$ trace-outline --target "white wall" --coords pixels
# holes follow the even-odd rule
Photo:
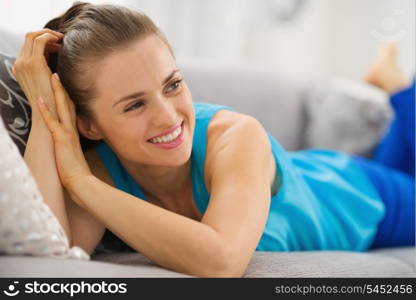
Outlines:
[[[357,79],[361,78],[383,40],[392,40],[397,42],[400,51],[399,60],[400,66],[409,77],[415,72],[415,0],[212,0],[208,1],[194,0],[121,0],[109,2],[123,4],[141,9],[151,17],[165,32],[172,44],[179,60],[191,59],[244,64],[249,63],[277,69],[289,75],[304,78],[330,78],[343,76]],[[18,0],[0,0],[0,28],[20,33],[39,29],[50,19],[69,7],[72,1],[66,0],[55,1],[51,0],[30,1]],[[303,1],[304,4],[292,22],[278,21],[277,15],[283,7],[288,7],[296,1]],[[97,0],[89,2],[103,2]]]
[[[332,61],[332,74],[340,74],[351,77],[359,77],[365,70],[380,45],[386,42],[395,42],[399,50],[399,63],[402,70],[409,76],[413,76],[415,71],[415,40],[416,36],[415,27],[415,0],[373,0],[357,1],[343,0],[331,1],[327,0],[332,6],[331,10],[333,13],[330,20],[330,24],[334,24],[332,30],[330,39],[332,45],[331,49],[334,54]]]

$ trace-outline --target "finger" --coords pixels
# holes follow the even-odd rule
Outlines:
[[[55,43],[60,40],[60,38],[50,33],[42,33],[44,34],[38,36],[34,39],[33,46],[33,54],[32,52],[33,57],[40,57],[44,56],[45,52],[46,44],[50,42],[55,42]]]
[[[62,130],[61,125],[57,119],[52,115],[49,109],[45,103],[42,97],[39,97],[38,102],[37,100],[39,110],[44,121],[48,128],[50,132],[54,134],[59,132]]]
[[[58,53],[60,50],[62,46],[62,44],[60,44],[53,42],[49,42],[45,44],[44,56],[46,57],[46,61],[49,61],[49,58],[51,54]]]
[[[67,95],[59,79],[59,76],[55,73],[51,76],[52,78],[52,86],[55,98],[57,108],[57,112],[59,117],[65,129],[71,129],[73,126],[71,118],[71,113]]]
[[[62,45],[62,44],[52,42],[48,42],[45,47],[46,54],[47,53],[55,53],[59,51],[61,49]]]
[[[46,28],[39,31],[31,32],[26,33],[24,42],[22,48],[21,48],[19,53],[19,57],[28,57],[32,54],[33,46],[34,39],[38,36],[42,34],[47,32],[51,34],[55,35],[60,38],[61,38],[65,35],[61,33],[47,28]]]
[[[72,126],[76,129],[77,129],[76,118],[76,109],[75,105],[71,99],[70,99],[68,95],[67,97],[69,108],[71,119]]]

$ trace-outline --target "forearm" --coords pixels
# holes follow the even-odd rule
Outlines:
[[[41,119],[35,107],[32,111],[32,125],[24,155],[24,158],[39,188],[45,202],[49,207],[57,218],[65,231],[71,246],[72,239],[69,222],[64,202],[63,189],[57,171],[55,159],[53,142],[51,134],[44,123]]]
[[[176,271],[202,277],[212,277],[222,273],[224,269],[225,255],[225,248],[222,240],[218,233],[209,226],[164,209],[128,194],[105,183],[93,176],[90,176],[73,184],[68,190],[72,199],[79,203],[107,227],[128,244],[161,266]]]

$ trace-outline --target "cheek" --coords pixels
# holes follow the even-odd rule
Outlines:
[[[148,123],[141,121],[143,120],[131,120],[130,122],[126,122],[123,126],[120,126],[119,133],[121,137],[122,135],[125,139],[130,141],[136,144],[141,141],[145,142],[146,134],[147,130],[146,129],[146,124]]]
[[[192,103],[192,94],[190,90],[186,84],[187,83],[184,83],[183,90],[183,97],[185,102],[188,103]]]
[[[192,119],[194,118],[193,103],[192,99],[192,95],[189,89],[186,84],[184,84],[184,88],[182,93],[181,102],[180,104],[185,115]]]
[[[144,123],[140,120],[136,119],[131,119],[129,120],[118,120],[108,121],[107,128],[106,127],[107,138],[114,143],[122,143],[126,146],[134,143],[137,147],[137,143],[144,140],[145,136],[145,127]]]
[[[191,103],[187,112],[188,122],[189,143],[191,145],[192,145],[194,132],[195,128],[195,119],[194,110],[192,104],[193,103]]]

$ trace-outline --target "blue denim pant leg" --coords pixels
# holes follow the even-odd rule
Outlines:
[[[375,149],[373,157],[373,160],[377,161],[384,165],[401,171],[415,177],[415,92],[415,81],[414,81],[409,87],[398,92],[390,97],[390,103],[394,111],[394,117],[385,135]]]
[[[370,248],[391,247],[415,245],[415,183],[414,178],[405,173],[392,169],[372,160],[366,159],[361,157],[353,156],[353,160],[360,166],[367,175],[379,193],[381,198],[384,203],[386,210],[385,216],[378,226],[378,230],[374,240]]]

